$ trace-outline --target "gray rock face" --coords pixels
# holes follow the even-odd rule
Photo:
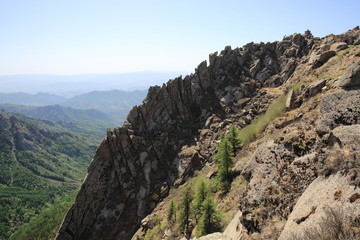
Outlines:
[[[322,79],[324,80],[319,80],[312,83],[308,86],[307,87],[307,97],[311,97],[315,95],[320,92],[321,92],[322,88],[325,87],[326,83],[326,80]]]
[[[345,88],[360,86],[360,60],[357,61],[349,66],[345,71],[338,83],[339,86]]]
[[[320,104],[320,110],[322,116],[317,127],[317,131],[321,134],[329,133],[334,128],[339,125],[343,125],[360,124],[360,117],[359,119],[360,112],[360,90],[356,90],[348,91],[344,90],[340,90],[333,93],[324,96]]]
[[[272,204],[272,201],[277,201],[280,199],[269,199],[269,192],[278,192],[279,184],[278,164],[282,161],[283,165],[286,162],[291,162],[294,157],[288,150],[283,147],[272,142],[266,142],[258,147],[257,150],[243,170],[242,174],[249,183],[245,195],[247,196],[241,200],[241,205],[240,209],[243,213],[241,220],[242,224],[251,232],[259,231],[261,227],[257,225],[257,219],[259,216],[251,206],[257,206],[260,202],[265,207]],[[260,213],[270,216],[276,212],[267,212],[269,211]],[[273,210],[277,212],[282,210],[279,209]]]
[[[123,126],[107,132],[107,136],[101,143],[89,168],[87,177],[78,195],[75,203],[69,211],[56,239],[130,239],[139,226],[143,218],[152,211],[160,200],[167,195],[169,188],[180,184],[197,169],[203,167],[205,161],[215,154],[219,132],[224,130],[233,122],[246,125],[259,114],[264,112],[270,100],[264,91],[258,91],[261,87],[271,85],[271,78],[282,79],[277,85],[287,80],[296,67],[300,58],[308,54],[310,41],[298,36],[286,43],[248,44],[242,48],[233,50],[228,46],[219,55],[216,53],[209,56],[210,66],[204,61],[196,68],[195,73],[185,77],[171,80],[162,86],[151,87],[141,106],[135,106],[130,112]],[[295,49],[296,54],[290,58],[284,57],[283,53],[290,48]]]
[[[317,122],[313,121],[316,126],[317,133],[304,123],[288,130],[284,131],[284,139],[278,143],[266,142],[259,146],[241,173],[248,182],[247,188],[239,202],[242,215],[239,220],[248,233],[261,232],[265,224],[274,216],[278,216],[284,219],[288,219],[280,239],[289,239],[290,234],[304,231],[303,226],[308,226],[320,223],[326,206],[338,206],[346,209],[348,200],[357,193],[356,189],[360,184],[360,165],[357,160],[360,156],[360,130],[359,126],[360,114],[359,108],[360,98],[360,90],[338,90],[324,96],[320,103],[320,118]],[[338,199],[332,200],[322,200],[332,198],[338,186],[344,194],[344,198],[340,202]],[[345,212],[348,216],[354,209],[354,204]],[[303,126],[307,129],[308,137],[304,137]],[[322,83],[320,82],[312,86],[316,89]],[[318,176],[332,176],[329,180]],[[296,201],[300,207],[295,206]],[[323,187],[329,183],[329,187]],[[309,224],[303,224],[307,220]]]
[[[297,34],[275,43],[257,44],[251,43],[233,50],[229,46],[219,53],[209,55],[210,66],[206,61],[200,63],[193,74],[171,80],[162,86],[151,87],[141,106],[135,106],[130,112],[123,126],[108,131],[107,136],[100,145],[88,170],[88,174],[74,204],[67,214],[57,236],[57,240],[68,239],[125,239],[130,239],[144,218],[153,210],[158,202],[167,195],[170,188],[181,184],[215,154],[220,133],[226,130],[232,122],[242,127],[250,123],[255,117],[264,112],[272,98],[261,88],[279,86],[290,78],[299,64],[307,60],[312,49],[318,49],[319,40]],[[287,219],[296,201],[317,175],[314,165],[323,155],[311,152],[317,147],[314,138],[309,139],[296,131],[287,133],[295,138],[283,143],[266,142],[259,147],[242,173],[249,183],[240,204],[242,215],[238,218],[248,232],[260,231],[264,222],[272,216],[277,215]],[[327,95],[321,103],[321,113],[323,117],[318,125],[319,132],[329,132],[340,125],[358,124],[358,110],[359,96],[358,91],[342,91]],[[307,88],[301,94],[303,100],[321,91],[324,82],[320,82]],[[351,44],[357,37],[355,33],[352,37],[345,36],[338,39],[328,38],[329,43],[341,41]],[[324,46],[327,52],[319,56],[317,61],[323,64],[335,53]],[[333,135],[341,141],[342,135],[335,131]]]
[[[312,181],[316,176],[310,168],[305,175],[304,167],[308,167],[317,156],[310,156],[306,159],[296,158],[295,154],[287,149],[283,145],[271,142],[266,142],[259,146],[241,173],[249,183],[243,196],[240,200],[240,211],[243,213],[239,220],[249,233],[260,232],[263,226],[264,219],[270,219],[274,216],[280,216],[284,218],[290,213],[295,199],[300,196],[300,193],[305,190],[304,187]]]
[[[354,146],[353,151],[359,151],[360,149],[360,145],[355,143],[360,143],[360,125],[356,124],[357,125],[343,126],[339,126],[332,130],[332,133],[335,138],[340,145],[340,147],[347,145],[353,144]]]
[[[327,209],[331,209],[335,211],[341,211],[339,215],[339,222],[349,217],[358,217],[353,215],[360,213],[360,205],[354,201],[352,203],[350,198],[358,193],[360,197],[360,190],[350,186],[349,182],[347,177],[340,174],[336,174],[327,178],[320,177],[313,181],[298,200],[292,212],[289,217],[281,234],[279,240],[285,240],[295,238],[293,237],[303,238],[306,231],[314,231],[314,227],[319,226],[323,226],[323,222],[331,216],[327,216]]]

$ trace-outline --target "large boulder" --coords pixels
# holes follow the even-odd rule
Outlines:
[[[345,88],[357,86],[360,86],[360,59],[349,66],[345,71],[338,83],[339,86]]]
[[[311,59],[312,68],[315,69],[320,67],[325,63],[332,57],[336,55],[336,52],[332,50],[328,50],[330,51],[325,51],[323,52]]]
[[[350,185],[348,177],[338,173],[327,178],[319,177],[311,183],[298,200],[286,223],[284,228],[278,240],[297,239],[309,239],[311,238],[303,238],[312,234],[321,234],[321,232],[317,233],[318,230],[337,222],[343,223],[328,229],[324,229],[324,233],[327,231],[334,231],[335,227],[340,228],[346,228],[345,224],[350,224],[350,218],[357,216],[358,218],[360,215],[360,207],[359,203],[360,197],[360,189]],[[341,229],[335,229],[339,231]]]
[[[335,92],[328,94],[322,98],[320,105],[321,118],[317,125],[317,129],[318,133],[322,135],[329,132],[336,127],[340,125],[344,125],[359,124],[360,122],[360,90],[356,90],[348,91],[344,90],[340,90]]]

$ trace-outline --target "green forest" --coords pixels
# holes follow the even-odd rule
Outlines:
[[[86,172],[87,167],[93,156],[100,139],[96,136],[71,132],[55,122],[0,111],[0,239],[47,239],[53,235],[59,225],[66,211],[72,202]],[[30,234],[39,234],[36,238]]]

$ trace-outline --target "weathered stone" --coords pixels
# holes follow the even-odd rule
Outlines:
[[[338,43],[334,43],[333,46],[332,44],[330,49],[337,52],[348,48],[348,44],[344,42],[336,42]]]
[[[293,40],[294,44],[300,47],[302,47],[305,43],[305,39],[303,35],[299,34],[294,34],[293,36]]]
[[[360,90],[344,91],[346,90],[340,90],[335,92],[328,94],[322,98],[320,105],[320,109],[322,116],[317,126],[317,131],[321,134],[329,133],[333,129],[340,125],[360,124],[360,104],[359,106],[360,98]]]
[[[293,108],[294,106],[295,94],[294,90],[290,90],[290,91],[287,96],[286,103],[286,109],[289,110]]]
[[[360,60],[357,61],[349,66],[345,71],[338,83],[338,86],[345,88],[351,87],[360,86]]]
[[[325,63],[332,57],[336,55],[336,52],[331,50],[330,51],[326,51],[321,53],[311,60],[313,70],[314,69],[319,68],[321,66]]]
[[[286,166],[286,165],[290,164],[294,156],[292,153],[287,150],[284,146],[276,144],[270,140],[260,145],[252,156],[250,160],[244,168],[241,174],[249,182],[243,197],[240,201],[240,210],[243,214],[241,218],[241,223],[250,233],[260,231],[263,225],[256,220],[261,213],[261,218],[269,218],[276,213],[287,210],[281,209],[277,209],[277,202],[281,198],[283,202],[291,201],[291,198],[285,200],[284,196],[280,197],[281,193],[279,182],[282,176],[278,172],[282,165]],[[266,209],[266,212],[256,212],[257,207],[258,208]],[[269,194],[273,194],[272,199],[269,199]]]
[[[304,33],[304,37],[307,39],[309,39],[313,38],[313,36],[310,30],[306,30]]]
[[[272,76],[271,75],[268,71],[264,71],[266,72],[257,73],[255,79],[262,83],[263,83]]]
[[[256,60],[250,69],[250,73],[253,79],[257,73],[261,68],[261,62],[258,58],[258,60]]]
[[[315,95],[321,91],[322,89],[326,84],[327,80],[323,79],[325,80],[319,80],[310,84],[311,85],[307,86],[308,96],[306,97],[311,97]]]
[[[237,239],[241,239],[243,235],[243,231],[244,231],[243,227],[240,222],[240,217],[241,219],[242,214],[239,210],[231,221],[226,228],[223,234],[233,240]]]
[[[209,55],[209,61],[210,65],[214,65],[218,54],[218,52],[216,52]]]
[[[334,212],[339,211],[337,220],[343,222],[345,218],[359,216],[360,208],[357,204],[348,200],[355,194],[359,194],[360,190],[349,185],[346,176],[342,176],[340,173],[327,178],[319,177],[312,183],[300,197],[288,219],[284,228],[280,236],[279,240],[284,240],[291,239],[294,237],[301,237],[305,231],[310,231],[314,229],[314,227],[322,227],[324,222],[328,217],[328,209],[333,209]],[[334,195],[341,189],[341,195],[334,199]]]
[[[360,142],[360,127],[359,123],[354,125],[346,126],[340,126],[333,129],[331,133],[332,133],[336,140],[335,141],[340,144],[340,147],[350,144],[354,146],[352,147],[353,151],[360,151],[360,144],[356,144]]]

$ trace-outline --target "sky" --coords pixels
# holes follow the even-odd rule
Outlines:
[[[171,0],[132,1],[92,0],[0,0],[0,75],[29,74],[55,74],[66,75],[92,73],[120,73],[150,70],[159,71],[176,71],[193,72],[199,63],[208,59],[208,55],[216,51],[221,51],[225,46],[240,47],[249,42],[264,42],[280,40],[285,36],[296,32],[301,33],[310,28],[314,36],[322,37],[331,33],[340,34],[360,24],[360,0],[324,1],[320,0],[284,1],[255,0],[249,1],[239,0],[235,1]]]

